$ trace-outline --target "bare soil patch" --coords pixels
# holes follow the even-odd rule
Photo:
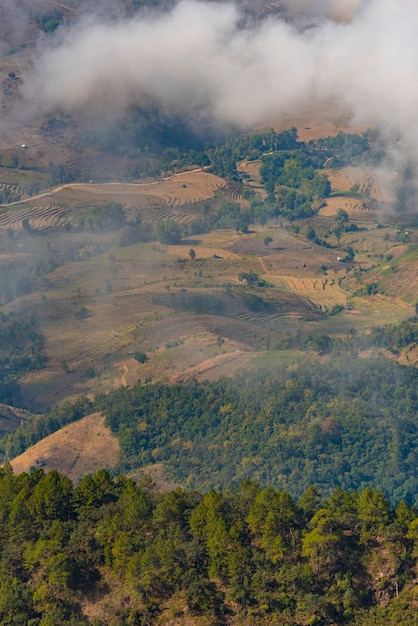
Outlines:
[[[54,469],[76,481],[86,474],[95,472],[102,468],[112,468],[116,466],[119,455],[119,445],[117,440],[112,434],[109,428],[104,425],[104,416],[98,413],[94,413],[74,423],[68,425],[39,442],[11,461],[14,473],[29,472],[32,467],[42,467],[46,472]]]
[[[365,193],[379,201],[386,202],[390,202],[394,200],[393,194],[391,188],[395,179],[395,174],[377,168],[363,167],[346,167],[339,169],[329,169],[325,171],[331,184],[332,191],[349,191],[354,188],[361,193]]]
[[[324,217],[335,217],[340,209],[345,210],[348,214],[350,219],[361,221],[372,221],[376,214],[375,210],[370,209],[365,206],[361,198],[350,198],[342,196],[338,196],[336,197],[330,197],[326,199],[326,203],[319,211],[319,216]]]
[[[234,369],[235,371],[248,361],[252,353],[246,353],[237,351],[237,352],[221,354],[205,361],[194,367],[189,368],[186,372],[174,374],[170,379],[170,383],[174,383],[186,380],[192,378],[203,379],[207,379],[210,371],[212,375],[211,378],[218,378],[222,375],[221,372],[226,372],[227,370],[229,377]],[[212,371],[216,369],[216,373]]]

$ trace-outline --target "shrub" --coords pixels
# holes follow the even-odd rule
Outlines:
[[[142,364],[146,362],[148,359],[146,353],[140,351],[136,351],[138,352],[135,352],[134,357],[138,362]]]

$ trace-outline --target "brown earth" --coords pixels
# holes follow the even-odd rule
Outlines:
[[[202,379],[211,379],[211,373],[214,374],[214,378],[219,378],[223,374],[220,372],[227,372],[230,376],[232,371],[235,371],[248,362],[249,358],[254,355],[250,352],[241,352],[237,350],[235,353],[224,353],[206,360],[194,367],[189,368],[185,372],[174,374],[169,380],[170,383],[177,383],[191,378]]]
[[[122,203],[128,215],[139,213],[144,222],[154,222],[171,217],[181,223],[186,223],[193,218],[194,212],[189,207],[195,203],[210,198],[220,189],[226,185],[226,180],[197,168],[196,170],[180,173],[152,183],[111,183],[95,184],[75,183],[59,186],[47,192],[3,206],[0,216],[0,228],[17,230],[21,230],[23,220],[27,220],[30,227],[37,230],[43,230],[56,226],[63,226],[68,223],[73,223],[75,218],[88,213],[92,206],[99,206],[105,203],[116,202]]]
[[[112,468],[117,465],[119,454],[119,445],[117,440],[111,433],[110,429],[104,426],[104,416],[98,413],[94,413],[78,421],[68,425],[39,442],[11,461],[14,473],[29,472],[32,467],[41,467],[46,471],[54,469],[76,481],[89,473],[93,473],[102,468]]]
[[[288,114],[283,115],[281,121],[273,120],[269,126],[274,127],[277,133],[295,126],[298,130],[299,138],[303,141],[307,141],[328,136],[336,136],[339,132],[358,133],[366,131],[369,127],[369,125],[353,122],[353,116],[351,111],[336,99],[320,102],[315,102],[299,108],[298,110]]]
[[[351,296],[350,281],[355,270],[381,264],[380,256],[393,251],[395,257],[401,250],[400,242],[384,241],[384,237],[395,238],[395,229],[378,229],[368,223],[362,231],[344,234],[341,245],[354,247],[358,259],[352,267],[336,260],[343,250],[315,245],[305,239],[302,233],[296,236],[285,228],[254,229],[251,234],[241,235],[229,230],[207,233],[178,246],[147,243],[120,248],[114,247],[98,255],[93,252],[101,240],[99,235],[84,233],[70,235],[87,241],[90,237],[92,254],[49,272],[33,293],[2,308],[7,315],[20,306],[33,307],[41,330],[46,336],[46,353],[49,358],[46,368],[26,375],[22,380],[24,397],[30,406],[52,406],[66,398],[82,393],[97,393],[121,385],[133,385],[139,380],[163,380],[173,376],[187,376],[188,371],[212,377],[228,370],[219,360],[213,368],[211,360],[223,353],[263,350],[276,333],[297,332],[303,319],[312,319],[312,307],[330,311],[335,305],[346,305]],[[414,266],[412,261],[386,278],[397,292],[388,287],[385,307],[376,299],[365,303],[364,315],[345,312],[345,326],[342,317],[314,323],[331,334],[335,323],[341,320],[335,331],[339,335],[354,324],[363,330],[368,318],[368,324],[391,322],[396,311],[403,320],[408,311],[400,310],[401,302],[393,299],[405,293],[410,301],[417,289],[416,280],[407,270]],[[281,315],[267,315],[261,311],[239,308],[238,294],[251,296],[252,290],[239,283],[238,274],[252,269],[272,285],[258,293],[265,300],[281,297]],[[187,300],[196,296],[223,301],[224,315],[204,314],[204,310],[180,310],[171,303],[171,293]],[[134,358],[135,351],[144,351],[148,356],[147,363],[139,364]],[[228,285],[240,289],[235,296],[227,296]],[[263,242],[267,233],[273,239],[267,248]],[[76,316],[80,307],[85,307],[87,313],[81,317]],[[192,246],[197,257],[193,261],[188,254]],[[28,247],[33,240],[38,245],[39,238],[27,238]],[[361,274],[358,280],[373,281]],[[8,244],[17,247],[19,239]],[[363,306],[358,298],[355,307]],[[353,289],[362,287],[355,282]]]

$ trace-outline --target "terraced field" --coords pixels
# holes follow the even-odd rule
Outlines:
[[[345,305],[347,301],[347,294],[341,289],[339,277],[335,272],[331,274],[323,277],[307,278],[302,278],[295,276],[275,276],[270,278],[276,284],[300,296],[304,297],[317,304],[329,309],[336,305]]]
[[[224,180],[200,169],[175,175],[159,181],[150,183],[116,183],[94,184],[75,183],[57,187],[49,192],[30,199],[16,202],[11,205],[6,205],[0,215],[0,227],[18,230],[23,228],[24,220],[31,228],[40,230],[75,222],[93,206],[111,202],[121,202],[128,212],[139,211],[145,222],[156,222],[169,217],[181,223],[186,223],[192,219],[192,204],[212,197],[216,191],[226,185]]]
[[[4,202],[12,202],[20,199],[21,194],[18,186],[16,185],[0,182],[0,200]]]
[[[18,203],[17,208],[6,210],[0,214],[0,228],[5,228],[15,230],[22,230],[26,221],[30,228],[41,230],[61,225],[73,221],[75,216],[80,212],[76,210],[70,214],[70,208],[62,204],[43,203],[41,204],[32,204],[33,201]]]
[[[267,195],[265,190],[261,182],[261,178],[259,173],[259,169],[261,164],[261,160],[257,160],[251,161],[245,160],[237,163],[237,171],[249,177],[246,182],[247,185],[252,188],[255,193],[259,195],[263,198]]]

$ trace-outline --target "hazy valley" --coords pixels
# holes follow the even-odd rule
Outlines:
[[[225,3],[126,2],[98,9],[85,2],[4,5],[0,66],[0,446],[4,584],[0,583],[0,623],[40,625],[199,624],[414,624],[417,605],[418,257],[417,161],[411,105],[393,101],[378,97],[385,85],[377,62],[372,89],[359,78],[369,20],[381,27],[374,3],[248,3],[239,10]],[[338,31],[344,45],[356,36],[356,52],[339,66],[357,98],[343,91],[334,60]],[[294,74],[290,77],[275,52],[274,41],[293,53]],[[329,47],[329,57],[302,71],[305,55],[317,58],[320,37]],[[184,50],[168,36],[184,23],[196,27],[185,31]],[[393,14],[393,40],[405,16],[400,8]],[[283,94],[271,84],[274,73],[288,88]],[[62,66],[73,83],[71,89],[61,79]]]

